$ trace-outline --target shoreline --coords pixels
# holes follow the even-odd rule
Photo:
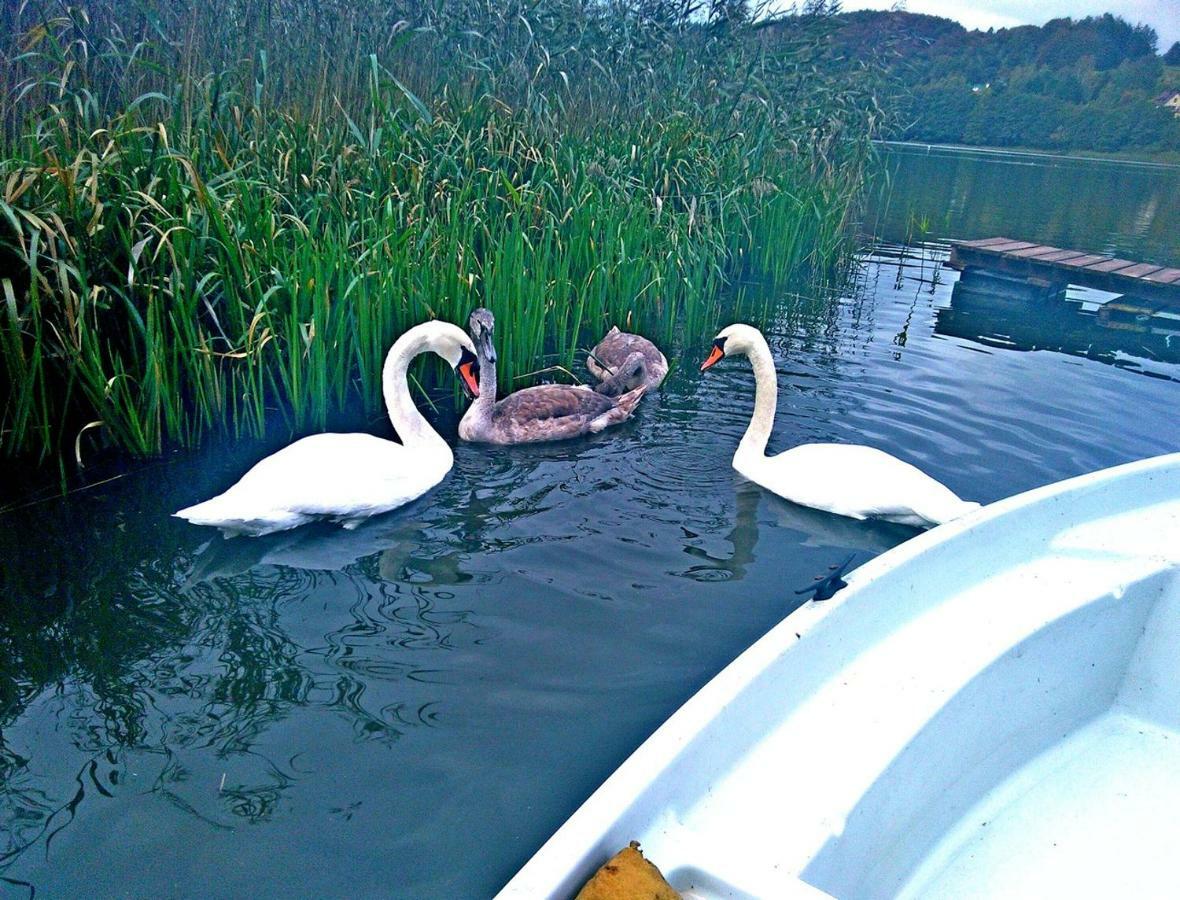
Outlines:
[[[979,145],[952,144],[920,141],[908,141],[880,139],[872,142],[879,146],[928,152],[935,151],[951,154],[977,154],[985,156],[1064,160],[1069,161],[1106,163],[1164,169],[1180,169],[1180,157],[1169,150],[1160,154],[1167,159],[1146,159],[1137,156],[1105,155],[1081,155],[1074,153],[1028,148],[1003,148]],[[1178,158],[1172,163],[1171,158]]]

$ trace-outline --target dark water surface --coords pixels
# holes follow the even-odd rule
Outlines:
[[[704,376],[696,371],[712,333],[670,341],[668,355],[679,362],[661,392],[645,400],[635,421],[591,440],[508,450],[458,446],[454,473],[425,499],[352,532],[310,527],[264,539],[227,541],[168,516],[171,511],[223,489],[265,451],[256,444],[168,458],[111,483],[0,516],[0,896],[229,896],[476,898],[491,895],[632,749],[712,675],[794,607],[794,590],[855,549],[863,560],[913,533],[800,510],[740,480],[729,464],[752,407],[753,378],[744,361],[727,360]],[[767,330],[780,367],[780,403],[772,451],[813,439],[870,443],[914,463],[968,498],[989,501],[1057,479],[1179,448],[1180,339],[1155,322],[1135,332],[1105,328],[1089,295],[1046,309],[978,284],[959,285],[936,238],[996,230],[960,213],[921,244],[884,243],[864,257],[855,287],[842,299],[781,298]],[[1070,243],[1063,233],[985,205],[978,212],[1021,238]],[[912,194],[893,198],[913,209],[943,207],[945,182],[895,177]],[[1134,248],[1117,228],[1142,212],[1112,215],[1104,246]],[[1177,255],[1151,219],[1139,249]]]

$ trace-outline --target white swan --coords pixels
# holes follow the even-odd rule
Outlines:
[[[770,349],[762,334],[751,326],[736,324],[723,329],[715,338],[710,356],[700,365],[703,372],[725,356],[745,354],[750,360],[757,380],[753,418],[733,458],[733,466],[741,475],[794,503],[857,519],[875,519],[925,528],[959,517],[979,507],[977,503],[962,500],[949,489],[915,467],[877,449],[865,446],[827,443],[800,445],[773,456],[766,456],[766,448],[773,425],[777,401],[777,375]]]
[[[173,514],[194,524],[220,527],[225,534],[263,535],[296,527],[315,519],[328,518],[352,529],[369,517],[404,505],[439,483],[453,466],[453,454],[448,444],[427,422],[412,401],[405,374],[413,357],[431,350],[456,368],[468,393],[478,395],[478,375],[473,343],[464,331],[451,323],[431,321],[407,330],[391,347],[383,368],[383,390],[389,416],[402,444],[362,433],[344,434],[327,433],[306,437],[261,460],[224,493]]]

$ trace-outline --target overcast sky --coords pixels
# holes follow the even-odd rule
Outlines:
[[[969,29],[1002,28],[1025,24],[1041,25],[1053,18],[1069,17],[1074,19],[1111,12],[1134,24],[1149,24],[1159,35],[1161,52],[1166,51],[1173,42],[1180,40],[1180,0],[974,0],[906,0],[905,9],[911,12],[935,15],[956,20]],[[842,7],[845,11],[864,9],[889,9],[895,5],[895,0],[844,0]]]

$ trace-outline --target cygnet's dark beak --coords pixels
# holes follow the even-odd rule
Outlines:
[[[490,333],[481,329],[476,342],[482,357],[489,363],[495,363],[497,359],[496,351]]]

